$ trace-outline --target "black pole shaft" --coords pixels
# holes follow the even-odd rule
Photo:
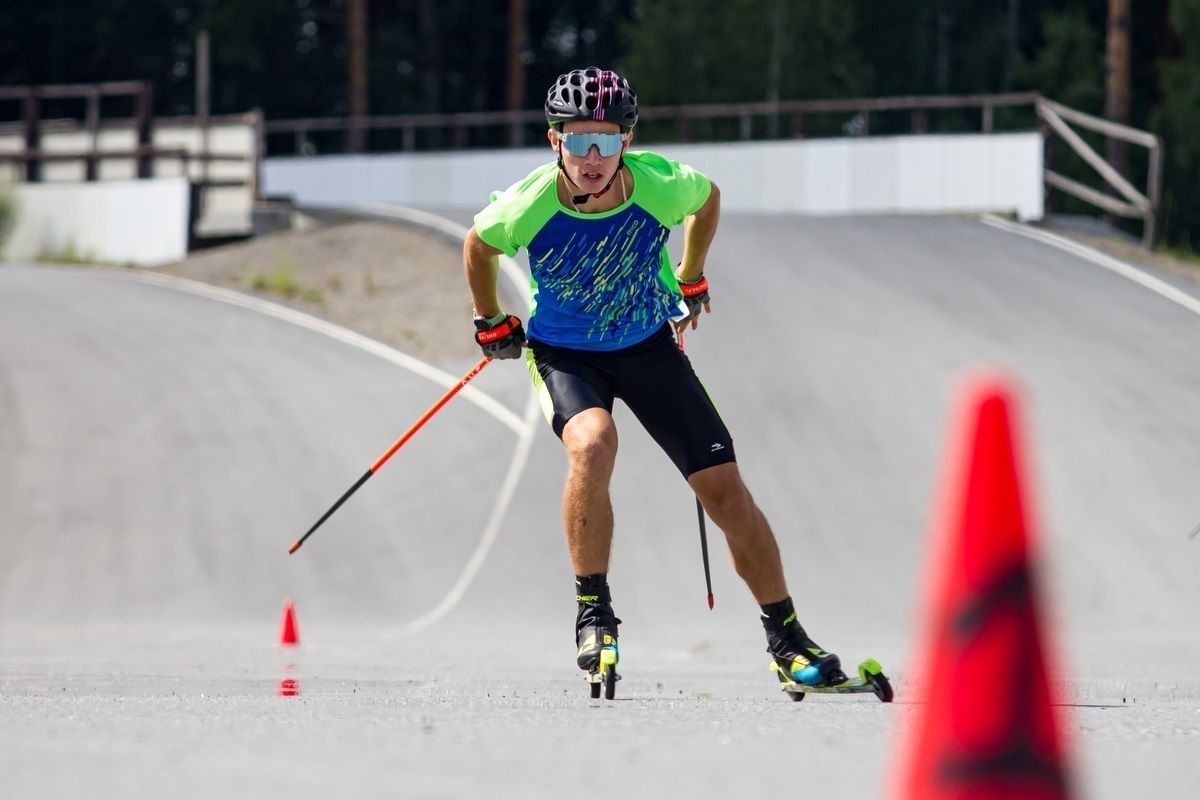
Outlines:
[[[295,553],[309,536],[310,536],[351,496],[374,474],[374,470],[368,469],[347,492],[343,494],[331,508],[298,540],[289,548],[289,554]]]
[[[705,518],[703,507],[699,498],[697,496],[696,503],[698,516],[701,546],[702,556],[705,578],[707,594],[707,600],[711,610],[714,606],[714,598],[712,589],[707,542]]]
[[[707,541],[704,509],[698,496],[696,496],[696,505],[698,517],[701,547],[707,594],[707,600],[710,610],[714,608],[714,598],[712,590]],[[682,327],[676,330],[678,348],[681,353],[685,353],[684,334]]]

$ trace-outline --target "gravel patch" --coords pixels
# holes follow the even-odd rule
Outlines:
[[[163,268],[159,271],[265,298],[343,326],[415,356],[435,363],[461,360],[478,354],[472,336],[470,297],[463,272],[461,249],[440,235],[394,223],[351,219],[322,223],[300,216],[303,223],[295,228],[247,241],[194,252],[182,262]]]

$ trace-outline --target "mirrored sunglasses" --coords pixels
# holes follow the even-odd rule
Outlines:
[[[601,157],[609,157],[619,152],[625,140],[625,134],[619,133],[562,133],[556,131],[556,135],[569,153],[581,157],[586,157],[592,146],[596,146]]]

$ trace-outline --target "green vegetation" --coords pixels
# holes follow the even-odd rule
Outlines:
[[[78,252],[73,239],[68,239],[67,244],[57,251],[47,251],[39,253],[35,260],[39,263],[47,264],[88,266],[103,264],[98,261],[92,251]]]
[[[1159,59],[1162,99],[1153,116],[1155,130],[1164,137],[1167,168],[1167,177],[1164,188],[1163,207],[1165,213],[1164,240],[1193,255],[1200,247],[1200,138],[1197,134],[1200,129],[1200,0],[1173,0],[1170,7],[1170,22],[1181,51],[1175,57]]]
[[[1108,0],[888,0],[527,0],[522,84],[514,87],[524,109],[541,108],[546,89],[560,72],[590,64],[622,70],[647,105],[942,94],[951,96],[1030,90],[1091,113],[1103,113]],[[207,30],[212,38],[212,114],[241,113],[258,106],[269,120],[347,115],[347,47],[346,0],[158,0],[138,4],[139,14],[129,15],[129,0],[65,0],[55,3],[5,3],[0,12],[0,51],[5,53],[2,84],[45,84],[137,79],[154,81],[154,113],[166,116],[195,114],[194,45],[198,31]],[[367,60],[369,112],[374,115],[498,111],[508,104],[508,4],[481,0],[390,2],[370,0]],[[1163,240],[1173,246],[1200,250],[1200,31],[1200,0],[1145,0],[1134,4],[1130,21],[1130,125],[1159,133],[1165,140]],[[949,112],[929,115],[930,130],[978,130],[978,116]],[[871,132],[908,132],[909,114],[871,115]],[[695,138],[737,138],[737,120],[700,125],[691,131]],[[316,131],[306,143],[320,154],[345,148],[341,132]],[[841,135],[848,118],[818,116],[809,123],[810,136]],[[506,147],[507,129],[470,130],[469,146]],[[644,144],[675,135],[672,122],[647,120],[640,131]],[[379,151],[402,146],[398,131],[373,130],[368,145]],[[442,131],[430,130],[416,136],[417,149],[447,148],[452,143]],[[289,154],[297,144],[292,134],[272,134],[266,141],[271,154]],[[1128,155],[1134,185],[1144,185],[1146,154],[1135,148]],[[753,135],[788,134],[788,120],[773,128],[758,120]],[[1065,155],[1060,169],[1073,177],[1089,177]],[[49,42],[54,46],[4,48],[5,42]],[[526,143],[541,145],[536,124],[526,130]],[[1016,118],[1017,111],[997,111],[997,124]],[[61,113],[66,106],[47,105],[46,113]]]
[[[293,263],[286,257],[281,255],[277,260],[273,271],[269,274],[264,274],[253,268],[246,273],[245,282],[251,289],[273,293],[291,299],[298,299],[315,304],[325,304],[324,296],[319,289],[302,285],[295,279]]]
[[[1186,263],[1192,267],[1200,269],[1200,254],[1188,247],[1163,247],[1159,249],[1170,257],[1182,262]]]
[[[0,185],[0,254],[3,254],[5,244],[15,227],[18,210],[15,197],[10,187]]]

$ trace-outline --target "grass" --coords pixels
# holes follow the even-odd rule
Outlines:
[[[76,250],[76,245],[72,239],[68,239],[67,243],[60,251],[42,251],[36,258],[37,263],[64,265],[82,265],[87,266],[102,264],[96,258],[94,253],[90,251],[81,253]]]
[[[245,277],[246,283],[253,289],[273,293],[291,299],[298,299],[320,305],[325,303],[324,295],[317,288],[305,286],[297,281],[293,264],[287,257],[282,255],[277,258],[274,270],[267,275],[253,268],[248,271]]]
[[[1161,246],[1156,250],[1178,261],[1185,263],[1194,268],[1200,268],[1200,253],[1198,253],[1189,246]]]
[[[10,187],[0,184],[0,253],[2,253],[7,239],[15,228],[18,208],[15,197]]]

